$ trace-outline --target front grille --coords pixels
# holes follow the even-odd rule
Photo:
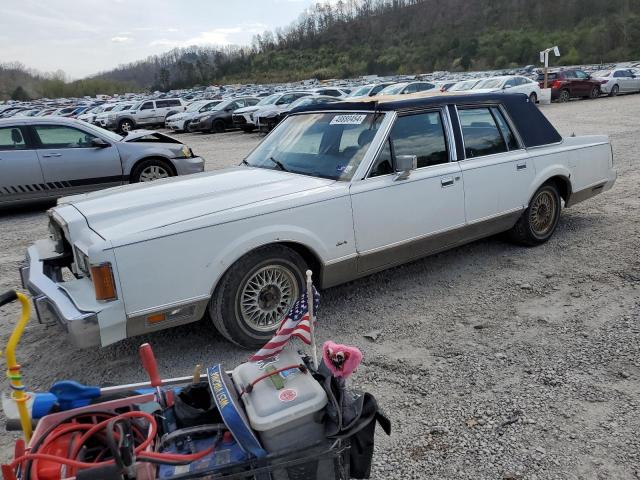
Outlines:
[[[245,117],[241,115],[233,115],[232,119],[234,124],[237,124],[242,125],[247,123]]]

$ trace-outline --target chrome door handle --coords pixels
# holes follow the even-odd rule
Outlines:
[[[59,153],[53,153],[49,154],[43,154],[44,159],[45,158],[56,157],[61,157],[61,154]]]
[[[520,163],[522,164],[517,164],[516,168],[518,169],[516,170],[523,170],[527,168],[527,167],[526,163]]]
[[[441,178],[441,186],[444,187],[450,186],[454,184],[454,178],[452,177],[445,177]]]

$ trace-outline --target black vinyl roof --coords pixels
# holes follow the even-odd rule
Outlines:
[[[506,93],[464,94],[445,94],[425,96],[412,96],[406,99],[399,96],[394,96],[388,99],[381,96],[379,100],[367,101],[344,101],[326,104],[305,106],[294,109],[291,113],[299,113],[309,111],[396,111],[401,112],[450,105],[454,105],[459,107],[488,104],[503,104],[526,147],[535,147],[560,142],[562,137],[542,113],[535,104],[531,103],[526,94]],[[457,126],[457,122],[453,123]]]

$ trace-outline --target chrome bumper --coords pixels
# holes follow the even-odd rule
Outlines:
[[[31,292],[36,313],[40,323],[59,323],[66,330],[74,345],[80,348],[85,348],[100,345],[100,329],[97,314],[93,312],[80,311],[63,290],[58,287],[54,279],[59,279],[60,269],[56,267],[45,265],[46,261],[60,256],[52,250],[49,240],[41,240],[27,250],[25,265],[19,269],[23,287]]]

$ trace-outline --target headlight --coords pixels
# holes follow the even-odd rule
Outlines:
[[[192,153],[190,148],[185,145],[184,145],[181,150],[182,153],[184,158],[188,158],[192,157]]]

